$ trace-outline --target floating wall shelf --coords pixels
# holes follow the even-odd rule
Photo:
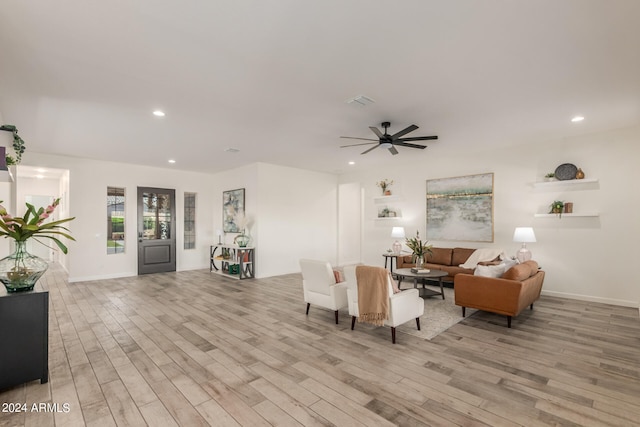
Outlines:
[[[576,190],[581,189],[578,187],[586,187],[590,184],[596,184],[599,182],[598,179],[574,179],[572,180],[561,180],[540,182],[536,182],[533,184],[534,188],[539,189],[545,189],[549,190],[560,189],[571,189]]]
[[[599,217],[599,213],[590,212],[586,212],[584,213],[567,213],[557,214],[553,213],[547,214],[535,214],[534,217],[537,218],[556,218],[560,219],[564,218],[581,217]]]

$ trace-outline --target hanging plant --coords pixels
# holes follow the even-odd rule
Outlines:
[[[25,151],[25,145],[24,141],[18,134],[18,129],[13,125],[0,125],[0,130],[4,131],[13,132],[13,149],[16,156],[15,159],[12,155],[6,154],[6,165],[17,165],[21,162],[22,156]]]

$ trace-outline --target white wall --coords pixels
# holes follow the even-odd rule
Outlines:
[[[208,267],[209,246],[214,240],[214,232],[212,228],[212,175],[172,170],[168,168],[153,168],[126,164],[48,155],[31,152],[23,161],[24,165],[64,169],[69,169],[68,215],[77,217],[69,225],[76,242],[69,242],[68,269],[70,282],[137,275],[137,217],[136,202],[138,186],[176,189],[176,211],[177,271]],[[106,255],[106,193],[108,185],[125,188],[126,200],[125,215],[126,253]],[[183,250],[183,227],[184,191],[197,193],[196,219],[197,223],[196,250]]]
[[[334,175],[262,163],[258,163],[213,175],[212,191],[215,193],[213,229],[217,229],[222,227],[222,191],[245,188],[245,202],[246,216],[249,222],[249,233],[252,238],[251,245],[256,247],[256,277],[266,277],[299,271],[298,259],[303,258],[324,259],[336,263],[337,245],[336,241],[337,229],[337,177]],[[232,243],[235,234],[225,235],[225,243]]]
[[[382,254],[392,243],[390,236],[392,225],[404,225],[408,236],[419,230],[424,237],[426,229],[426,180],[490,172],[494,173],[494,243],[431,241],[436,246],[457,247],[495,247],[503,249],[513,255],[520,245],[511,241],[515,226],[533,226],[538,242],[527,245],[546,273],[544,293],[636,307],[640,306],[640,279],[635,268],[635,246],[640,230],[637,214],[640,210],[640,194],[634,187],[640,180],[640,173],[636,163],[640,156],[640,126],[592,135],[492,151],[438,155],[437,162],[427,148],[422,155],[407,155],[406,150],[398,155],[406,158],[401,162],[390,162],[383,173],[376,171],[357,172],[341,176],[340,183],[361,183],[365,190],[363,263],[382,265]],[[586,177],[600,179],[595,190],[561,191],[534,191],[532,184],[564,162],[574,163],[585,171]],[[384,178],[396,180],[392,189],[401,199],[393,205],[402,210],[402,220],[375,221],[377,205],[371,199],[381,191],[374,184]],[[599,218],[534,218],[532,214],[546,212],[552,200],[574,201],[574,211],[599,211]]]

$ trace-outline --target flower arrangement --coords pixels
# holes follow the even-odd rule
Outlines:
[[[16,165],[20,163],[23,154],[25,150],[25,145],[24,141],[18,134],[18,129],[13,125],[0,125],[0,130],[4,131],[13,132],[13,148],[16,154],[16,158],[13,158],[13,156],[7,154],[5,158],[6,161],[6,165]]]
[[[23,242],[32,237],[37,240],[40,238],[46,238],[51,240],[66,254],[68,251],[67,247],[61,242],[58,236],[66,237],[71,240],[76,240],[69,233],[68,229],[60,224],[72,221],[75,217],[63,219],[45,223],[45,220],[52,215],[59,203],[60,199],[58,198],[45,208],[41,207],[37,209],[32,205],[26,202],[27,210],[23,217],[15,216],[11,216],[4,207],[0,204],[0,236],[13,239],[17,242]]]
[[[395,182],[392,180],[384,179],[384,180],[377,182],[376,185],[381,188],[383,194],[384,194],[388,191],[387,189]]]
[[[423,242],[419,235],[419,231],[417,231],[415,238],[406,238],[406,245],[411,249],[413,253],[413,257],[414,261],[418,258],[423,258],[428,254],[432,253],[431,249],[433,245],[429,245],[428,242]]]

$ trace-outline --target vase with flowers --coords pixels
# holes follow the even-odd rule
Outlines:
[[[76,218],[68,218],[49,222],[45,222],[54,212],[59,203],[60,199],[56,199],[46,208],[41,207],[37,209],[27,202],[27,210],[23,217],[10,215],[4,207],[0,205],[0,236],[13,239],[15,243],[15,249],[12,254],[0,260],[0,280],[5,286],[8,292],[16,292],[32,290],[36,282],[44,273],[48,267],[48,262],[28,252],[26,248],[26,241],[32,238],[40,243],[45,244],[41,239],[47,239],[55,243],[60,250],[66,254],[68,250],[65,244],[59,238],[64,237],[71,240],[75,240],[69,233],[68,229],[61,225]]]
[[[377,182],[376,185],[381,188],[383,196],[384,195],[391,195],[391,190],[389,190],[389,187],[395,182],[392,180],[384,179],[384,180]]]
[[[412,259],[414,263],[415,262],[417,270],[422,268],[427,254],[431,254],[432,245],[422,241],[419,235],[419,230],[414,238],[407,238],[405,243],[412,251]]]

